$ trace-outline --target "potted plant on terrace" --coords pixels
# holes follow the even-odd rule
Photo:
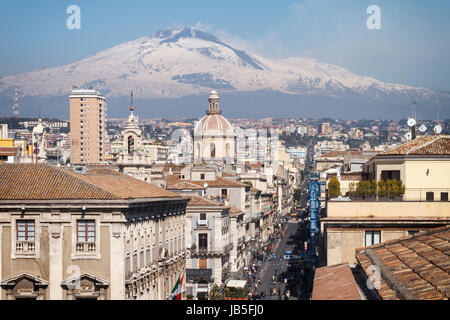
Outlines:
[[[387,186],[385,181],[384,180],[380,180],[378,183],[377,193],[379,202],[380,201],[388,201],[389,197],[388,196]]]
[[[386,184],[387,194],[390,200],[394,197],[394,191],[393,180],[389,179],[387,181],[386,179]]]
[[[368,197],[370,193],[370,182],[366,180],[365,180],[357,183],[356,190],[357,196],[358,194],[361,198],[366,199],[367,195]]]
[[[397,179],[393,180],[392,185],[393,190],[392,191],[393,196],[392,199],[394,201],[401,201],[403,200],[403,196],[405,192],[405,187],[402,181],[400,180],[395,180]]]
[[[331,198],[335,198],[339,196],[340,194],[340,183],[337,177],[333,177],[330,181],[328,185],[329,194]]]
[[[362,199],[360,194],[359,186],[360,183],[356,184],[352,182],[349,186],[349,191],[348,193],[352,201],[353,200],[359,201]]]
[[[365,196],[365,200],[372,201],[376,201],[377,185],[375,180],[369,181],[370,180],[366,181],[365,180],[366,188],[365,186],[366,191]]]

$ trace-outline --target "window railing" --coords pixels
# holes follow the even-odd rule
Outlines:
[[[435,201],[433,202],[449,201],[450,188],[406,188],[404,194],[396,197],[394,194],[387,194],[383,196],[369,195],[351,195],[351,191],[355,191],[348,188],[340,188],[340,194],[342,198],[348,197],[352,201],[390,201],[394,200],[409,201]],[[328,193],[327,200],[334,199],[336,197],[331,197]]]
[[[36,241],[17,241],[16,244],[16,253],[19,254],[34,254],[36,249],[35,242]]]
[[[77,242],[76,245],[76,253],[88,253],[86,254],[92,253],[96,253],[96,243],[94,242]]]

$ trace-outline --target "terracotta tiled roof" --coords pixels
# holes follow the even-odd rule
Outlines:
[[[234,215],[238,215],[243,213],[242,210],[241,210],[238,208],[234,206],[231,206],[230,211],[229,213]]]
[[[222,203],[196,195],[184,194],[183,197],[190,199],[190,200],[187,205],[188,207],[191,206],[201,205],[202,206],[215,206],[224,207],[224,205]]]
[[[117,170],[115,170],[112,168],[88,168],[88,174],[95,175],[112,175],[121,176],[124,175]]]
[[[216,180],[203,180],[199,181],[187,180],[182,180],[180,179],[180,175],[170,175],[166,176],[166,187],[167,189],[171,189],[174,185],[182,181],[190,183],[198,186],[202,188],[204,188],[204,184],[207,183],[209,188],[210,187],[248,187],[248,185],[229,179],[221,177],[216,177]]]
[[[119,199],[117,196],[109,192],[80,179],[58,168],[45,164],[6,164],[0,164],[0,199],[16,200],[33,199],[39,200],[60,199],[99,199],[110,200]]]
[[[192,183],[202,186],[206,183],[207,183],[209,187],[248,187],[248,185],[235,181],[225,178],[220,177],[216,177],[216,180],[208,180],[196,181],[188,180]]]
[[[406,237],[367,247],[356,250],[356,258],[368,276],[372,274],[368,269],[372,264],[379,267],[381,271],[381,286],[375,289],[382,299],[412,299],[427,300],[448,299],[450,292],[450,260],[449,256],[450,250],[450,227],[448,226]]]
[[[202,186],[198,186],[200,185],[192,183],[189,181],[183,180],[179,180],[179,181],[173,184],[166,187],[166,189],[173,190],[188,190],[186,189],[193,190],[201,190],[206,189]]]
[[[175,198],[181,196],[153,185],[117,172],[112,170],[103,169],[99,171],[95,169],[84,174],[79,174],[67,169],[63,169],[45,164],[0,164],[0,199],[13,199],[20,200],[24,199],[35,200],[61,200],[65,199],[69,200],[81,199],[104,200],[137,199],[135,198]]]
[[[145,182],[141,180],[133,178],[124,174],[121,177],[114,173],[110,175],[92,175],[88,173],[87,175],[80,175],[80,178],[90,183],[116,195],[118,197],[122,199],[152,198],[179,198],[180,195],[164,189],[150,183]]]
[[[314,279],[314,285],[312,295],[312,300],[361,300],[357,285],[349,265],[347,262],[343,264],[339,264],[318,268],[316,269]]]
[[[375,151],[357,150],[339,150],[341,151],[334,150],[336,151],[331,151],[322,155],[316,159],[331,158],[339,157],[340,158],[348,156],[353,158],[355,157],[366,158],[370,158],[377,154],[379,152]]]
[[[180,174],[168,174],[170,175],[166,175],[166,187],[170,186],[178,182],[179,182],[180,178]]]
[[[450,155],[450,135],[438,135],[436,136],[420,136],[415,139],[401,145],[393,148],[382,153],[379,155]]]

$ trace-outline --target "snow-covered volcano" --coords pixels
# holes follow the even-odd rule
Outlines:
[[[124,43],[98,53],[82,60],[58,67],[42,69],[36,71],[0,78],[0,95],[11,95],[15,86],[19,87],[20,96],[44,97],[67,96],[73,86],[98,89],[109,99],[128,96],[131,90],[135,91],[135,96],[142,99],[167,98],[178,98],[191,95],[203,95],[213,88],[222,93],[233,92],[274,92],[291,95],[314,95],[338,98],[355,98],[381,102],[394,97],[406,101],[428,99],[436,94],[435,90],[381,82],[373,78],[360,76],[340,67],[305,58],[269,59],[232,47],[210,34],[192,27],[174,29],[167,29],[157,32],[153,35]]]

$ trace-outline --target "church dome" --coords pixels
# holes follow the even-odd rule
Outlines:
[[[200,120],[197,124],[195,128],[195,135],[209,136],[220,135],[228,135],[232,134],[233,127],[227,119],[221,115],[207,115]]]
[[[207,115],[199,120],[194,130],[194,135],[197,136],[228,136],[233,134],[233,127],[229,121],[224,117],[220,114],[222,113],[219,107],[219,98],[218,94],[215,90],[211,90],[209,98],[209,107],[207,111]]]

